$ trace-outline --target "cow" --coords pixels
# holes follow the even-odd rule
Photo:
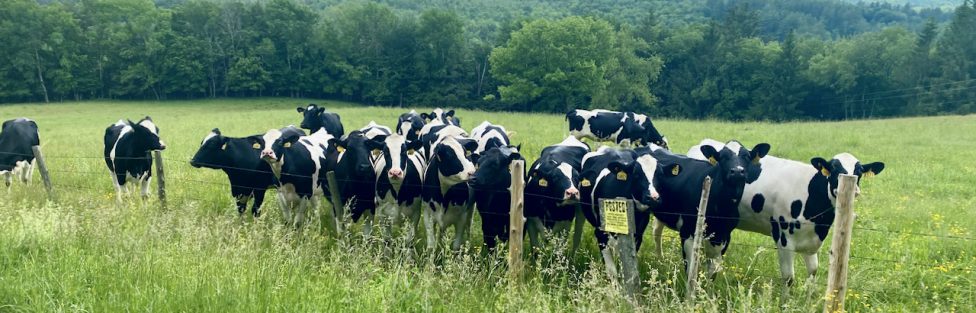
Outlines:
[[[427,161],[432,157],[432,148],[439,142],[445,138],[450,137],[468,137],[468,133],[462,128],[457,126],[438,123],[427,123],[421,131],[419,140],[422,146],[421,152]]]
[[[150,117],[146,116],[137,123],[130,120],[120,120],[106,129],[104,139],[104,160],[111,173],[116,190],[117,201],[122,202],[121,193],[127,182],[137,183],[141,184],[141,194],[144,199],[149,197],[149,192],[152,160],[147,153],[154,150],[164,150],[166,146],[159,136],[159,130]]]
[[[519,153],[519,147],[512,147],[503,127],[491,124],[486,121],[472,131],[473,139],[477,142],[477,146],[471,156],[472,162],[477,165],[475,173],[468,184],[473,191],[473,200],[481,217],[484,243],[486,248],[485,252],[493,251],[497,243],[496,238],[506,243],[508,239],[508,226],[510,222],[511,190],[511,179],[510,164],[516,160],[525,160]]]
[[[13,176],[18,176],[22,182],[27,183],[31,182],[35,158],[32,147],[40,145],[37,125],[35,121],[27,118],[18,118],[5,121],[0,128],[0,175],[4,175],[6,186],[10,188]]]
[[[437,123],[444,124],[448,125],[461,126],[459,118],[455,116],[455,111],[453,110],[445,111],[440,108],[436,108],[430,113],[421,113],[420,116],[429,123]]]
[[[377,135],[369,139],[360,130],[350,132],[346,137],[339,139],[332,138],[328,143],[335,148],[330,151],[326,158],[326,172],[334,171],[342,203],[333,203],[331,197],[327,198],[334,207],[349,207],[351,218],[357,223],[361,217],[365,216],[364,236],[371,235],[373,218],[375,213],[375,194],[376,174],[371,159],[375,150],[377,155],[385,148],[386,135]],[[326,192],[331,192],[328,185],[323,187]]]
[[[638,114],[631,112],[621,112],[598,109],[594,110],[585,110],[577,109],[567,113],[565,118],[568,122],[570,134],[580,139],[585,138],[598,141],[611,141],[624,146],[647,144],[652,143],[667,149],[668,145],[666,137],[662,136],[653,124],[650,118],[643,114]]]
[[[310,104],[306,107],[297,107],[297,112],[303,114],[303,119],[300,125],[301,128],[307,129],[314,133],[321,128],[325,128],[328,134],[336,138],[340,138],[345,134],[340,116],[336,113],[327,111],[324,107],[320,107],[315,104]]]
[[[539,157],[529,168],[526,174],[526,183],[524,193],[525,209],[524,214],[527,220],[526,229],[530,237],[530,241],[534,247],[541,247],[539,234],[548,229],[559,232],[568,231],[571,222],[575,221],[573,242],[571,251],[575,251],[579,244],[584,219],[579,207],[580,194],[579,192],[583,157],[590,151],[590,147],[573,136],[567,136],[562,142],[544,148]]]
[[[840,174],[858,175],[858,185],[863,177],[871,177],[882,172],[886,166],[883,162],[862,163],[850,153],[839,153],[829,160],[819,157],[813,158],[807,163],[770,156],[763,157],[758,164],[750,166],[753,178],[748,180],[738,206],[739,218],[738,229],[770,236],[777,248],[781,275],[787,286],[792,284],[794,274],[793,263],[794,253],[799,253],[803,259],[808,275],[813,278],[818,268],[817,253],[827,236],[834,219],[838,178]],[[722,143],[706,138],[699,144],[722,148]],[[860,195],[860,187],[856,186],[855,196]]]
[[[400,135],[405,136],[407,141],[415,141],[419,139],[420,135],[420,131],[426,123],[424,118],[414,110],[400,115],[397,122],[395,132]]]
[[[427,244],[428,250],[436,249],[438,236],[449,226],[454,226],[455,234],[452,246],[452,250],[458,251],[466,237],[471,221],[472,213],[468,182],[475,173],[475,167],[468,155],[477,148],[477,141],[457,136],[448,135],[441,139],[431,146],[431,156],[424,175],[422,195],[422,199],[426,205],[424,215],[424,221],[427,232]]]
[[[424,171],[426,167],[426,161],[418,151],[421,147],[419,140],[407,141],[405,136],[398,134],[391,134],[385,141],[379,157],[373,162],[373,168],[376,176],[375,189],[376,214],[386,226],[385,236],[389,239],[393,234],[393,229],[405,219],[409,223],[406,238],[406,242],[412,245],[417,231],[417,225],[421,215],[422,201],[421,196]]]
[[[270,165],[261,158],[261,152],[267,147],[264,134],[254,135],[241,138],[223,136],[219,128],[214,128],[202,141],[198,150],[190,161],[191,166],[198,168],[202,167],[221,170],[227,175],[230,185],[231,193],[236,201],[238,213],[243,216],[250,198],[255,199],[250,211],[255,218],[260,217],[262,204],[267,190],[269,186],[277,186],[277,179],[271,170]]]
[[[303,227],[305,220],[305,213],[310,207],[317,211],[320,203],[319,199],[324,193],[323,189],[324,181],[320,176],[325,173],[324,168],[328,151],[335,148],[330,146],[330,142],[335,138],[324,128],[320,128],[315,132],[306,136],[296,136],[293,131],[282,131],[270,145],[271,149],[262,152],[262,158],[269,163],[278,178],[278,195],[285,221],[290,226],[297,228]]]
[[[694,159],[684,155],[677,155],[655,145],[646,148],[663,166],[665,176],[659,181],[662,204],[654,213],[656,221],[654,236],[660,254],[660,234],[664,226],[679,232],[684,260],[688,264],[695,230],[699,203],[705,177],[710,177],[712,181],[705,214],[705,223],[704,236],[708,243],[703,245],[707,261],[707,274],[712,278],[720,269],[722,258],[731,239],[732,230],[737,226],[739,219],[737,207],[748,179],[747,168],[759,162],[769,151],[770,145],[766,143],[757,144],[750,150],[737,141],[729,141],[720,150],[710,146],[701,146],[700,151],[706,160]]]
[[[602,199],[622,198],[631,199],[635,202],[636,209],[634,213],[635,223],[635,242],[637,251],[641,248],[643,234],[650,220],[650,210],[661,205],[661,197],[658,191],[658,182],[662,172],[655,157],[646,152],[642,153],[629,149],[619,150],[604,146],[594,152],[587,153],[582,159],[581,190],[581,210],[589,223],[595,228],[594,232],[604,260],[607,265],[608,274],[616,278],[616,270],[611,254],[606,249],[611,235],[602,230],[598,202]]]

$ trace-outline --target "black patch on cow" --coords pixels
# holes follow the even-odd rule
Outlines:
[[[780,216],[779,219],[779,225],[781,229],[786,229],[787,227],[787,223],[784,217],[782,216]]]
[[[780,240],[779,240],[782,247],[786,247],[787,243],[786,233],[785,232],[781,232],[780,235]]]
[[[790,234],[793,234],[794,233],[794,229],[795,229],[794,223],[790,222],[789,224],[788,222],[789,229],[788,229]]]
[[[758,213],[762,211],[764,206],[765,199],[763,195],[761,194],[756,194],[753,198],[751,202],[751,208],[752,208],[754,212]]]
[[[814,223],[814,231],[822,242],[827,236],[835,215],[833,206],[828,194],[828,178],[816,173],[812,178],[808,186],[808,198],[806,202],[806,206],[802,213],[803,217]]]
[[[771,236],[775,242],[780,238],[780,233],[779,226],[775,219],[771,218],[770,216],[769,220],[771,227]]]
[[[791,215],[793,219],[795,219],[799,217],[802,209],[802,203],[800,200],[796,200],[791,203]]]

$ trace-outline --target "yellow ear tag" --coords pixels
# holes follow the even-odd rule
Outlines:
[[[876,174],[872,171],[866,171],[868,172],[864,172],[863,177],[867,178],[868,177],[872,177]]]
[[[617,173],[616,177],[618,180],[625,181],[627,180],[627,173],[622,171],[621,171]]]
[[[380,155],[382,151],[378,149],[374,149],[373,151],[372,149],[372,155],[374,156],[378,156]]]
[[[825,168],[821,168],[821,173],[824,177],[825,176],[829,177],[830,175],[830,171]]]
[[[673,176],[677,176],[678,175],[680,171],[680,167],[679,165],[675,165],[671,172],[671,173]]]
[[[222,145],[221,149],[224,150],[226,150],[227,146],[227,143],[223,144],[225,145]]]
[[[758,156],[757,156],[753,158],[752,163],[754,164],[758,164],[760,163],[760,159],[762,159]]]
[[[283,144],[284,149],[285,148],[289,148],[291,147],[291,143],[289,142],[287,142]]]
[[[586,187],[587,187],[591,186],[591,182],[587,179],[583,179],[581,182],[581,186]]]
[[[712,156],[710,156],[708,160],[712,165],[716,165],[717,164],[717,160]]]
[[[538,181],[538,185],[542,187],[547,187],[548,185],[548,184],[547,180],[543,179],[541,179]]]
[[[415,150],[413,149],[409,149],[407,152],[408,155],[413,155],[415,152]]]
[[[261,147],[262,146],[258,143],[254,143],[252,146],[253,149],[260,149]]]
[[[420,130],[415,131],[415,134],[419,136],[420,134]]]
[[[336,148],[338,152],[343,153],[345,150],[345,148],[341,146],[337,146]]]

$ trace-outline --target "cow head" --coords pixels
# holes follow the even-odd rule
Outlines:
[[[721,180],[725,187],[726,195],[736,206],[741,198],[747,180],[748,168],[759,163],[760,159],[766,156],[770,149],[770,145],[766,143],[757,144],[752,150],[747,149],[737,141],[729,141],[722,149],[717,151],[714,146],[706,145],[702,145],[700,149],[704,157],[715,167],[714,172],[713,179]]]
[[[135,146],[140,149],[148,151],[157,150],[165,150],[166,146],[159,136],[159,128],[155,125],[150,117],[146,116],[137,123],[133,123],[130,119],[128,122],[133,131]]]
[[[667,138],[662,135],[656,128],[652,123],[650,118],[647,118],[645,122],[641,124],[645,131],[644,136],[641,141],[648,144],[654,144],[670,151]]]
[[[835,156],[829,161],[819,157],[811,158],[811,164],[818,170],[819,174],[827,178],[828,182],[828,195],[836,207],[836,196],[838,191],[839,177],[840,174],[848,174],[858,176],[858,185],[855,190],[855,196],[860,195],[860,189],[859,185],[862,177],[870,177],[880,173],[885,169],[885,164],[881,162],[875,162],[867,164],[861,164],[857,158],[848,153],[842,153]]]
[[[437,169],[443,185],[451,185],[468,181],[475,174],[475,167],[469,158],[470,153],[474,151],[477,147],[477,142],[473,140],[448,136],[435,146],[433,153],[433,157],[439,164]]]
[[[374,174],[370,157],[375,149],[381,151],[385,146],[386,135],[379,135],[375,136],[371,139],[366,137],[361,131],[355,130],[343,139],[329,139],[329,145],[335,147],[340,153],[338,164],[339,167],[346,167],[356,177],[373,177]]]
[[[316,104],[310,104],[306,107],[298,107],[296,112],[303,114],[303,119],[300,125],[301,128],[308,129],[314,131],[325,126],[322,120],[321,115],[325,112],[325,108],[317,106]]]
[[[425,124],[425,120],[415,111],[412,110],[399,116],[396,128],[396,133],[405,136],[407,141],[414,141],[418,139],[420,131]]]
[[[444,124],[449,125],[460,126],[460,118],[455,117],[455,113],[454,109],[446,111],[440,108],[436,108],[430,113],[421,113],[421,117],[428,122],[437,120]]]
[[[280,129],[269,129],[265,134],[261,136],[261,140],[265,143],[260,155],[261,158],[273,163],[277,162],[279,157],[280,151],[284,147],[284,143],[287,142],[289,147],[291,143],[295,143],[300,137],[305,135],[304,131],[292,125],[290,125]],[[275,144],[280,139],[284,139],[277,152],[274,150]]]
[[[507,188],[510,184],[511,175],[509,165],[515,160],[525,160],[519,153],[517,147],[507,146],[494,147],[485,151],[482,156],[477,162],[478,166],[474,175],[470,181],[470,185],[476,189],[485,189],[494,187]]]
[[[544,196],[555,199],[562,199],[561,205],[568,205],[576,203],[580,200],[580,196],[579,183],[581,179],[581,174],[579,170],[570,164],[563,162],[558,162],[551,157],[547,157],[539,161],[527,180],[532,184],[536,184],[544,192]]]
[[[397,134],[393,134],[385,139],[384,144],[380,151],[384,164],[383,168],[378,168],[378,175],[385,173],[391,183],[400,183],[405,177],[407,169],[409,165],[409,158],[420,151],[417,151],[423,146],[419,140],[407,141],[403,135]],[[377,149],[370,152],[375,154]]]

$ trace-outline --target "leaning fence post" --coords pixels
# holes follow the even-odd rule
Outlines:
[[[702,192],[698,208],[696,224],[692,247],[691,248],[687,266],[686,295],[686,301],[693,302],[698,285],[697,281],[699,261],[701,244],[704,234],[705,222],[704,224],[706,210],[712,182],[712,178],[706,176],[702,186]]]
[[[599,199],[599,211],[602,231],[614,234],[616,239],[612,241],[619,256],[622,277],[614,277],[614,279],[621,279],[624,295],[636,305],[636,294],[639,289],[639,273],[636,252],[636,243],[635,239],[636,227],[634,213],[634,204],[633,200],[622,198]]]
[[[824,313],[844,312],[844,304],[847,288],[848,264],[850,253],[851,233],[853,228],[854,216],[853,211],[855,191],[857,184],[857,176],[841,174],[839,178],[836,213],[834,221],[834,228],[830,252],[829,269],[825,299]]]
[[[157,189],[158,195],[161,205],[161,207],[165,209],[167,207],[165,185],[165,176],[163,160],[162,155],[162,151],[156,150],[152,152],[152,156],[155,160],[156,175]]]
[[[33,154],[39,168],[40,173],[46,190],[48,194],[49,198],[54,198],[53,187],[46,164],[45,160],[39,146],[32,146]]]
[[[523,214],[524,204],[524,167],[525,165],[523,160],[514,160],[510,166],[511,182],[510,193],[511,191],[510,218],[509,241],[509,256],[508,261],[510,277],[516,279],[520,277],[523,264],[522,256],[523,254],[523,232],[525,219]]]
[[[335,227],[337,234],[338,235],[342,234],[344,226],[342,221],[344,217],[344,203],[343,203],[334,171],[330,171],[326,173],[327,177],[327,181],[332,201],[333,210]]]

